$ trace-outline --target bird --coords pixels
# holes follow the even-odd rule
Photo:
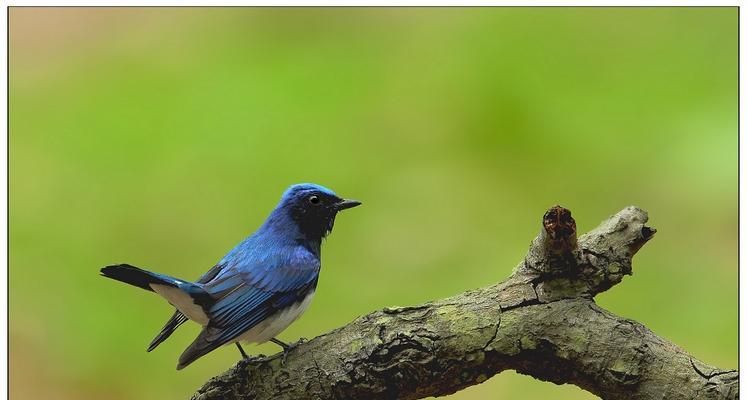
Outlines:
[[[302,314],[310,304],[316,289],[321,267],[321,243],[331,232],[338,212],[361,205],[360,201],[342,198],[326,187],[311,183],[302,183],[290,186],[283,194],[279,202],[261,226],[232,249],[216,264],[194,282],[124,264],[109,265],[99,270],[102,276],[157,293],[177,309],[146,349],[152,351],[186,321],[191,320],[202,326],[200,333],[179,357],[176,369],[180,370],[218,347],[235,343],[244,359],[249,358],[239,342],[259,344],[270,341],[283,347],[283,363],[288,352],[303,340],[290,345],[275,338]]]

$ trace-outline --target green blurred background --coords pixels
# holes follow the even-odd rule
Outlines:
[[[234,347],[219,349],[183,371],[174,371],[178,356],[199,330],[189,323],[150,355],[144,350],[172,309],[156,296],[98,277],[100,266],[125,261],[184,278],[196,278],[262,222],[288,184],[310,180],[329,186],[342,195],[364,200],[364,206],[341,216],[324,248],[324,265],[315,301],[304,316],[279,337],[284,340],[315,336],[382,307],[418,303],[501,281],[521,259],[547,207],[558,203],[572,210],[582,233],[630,203],[646,209],[659,233],[635,258],[634,275],[597,299],[614,313],[638,320],[706,362],[730,369],[737,366],[737,8],[545,8],[317,9],[11,8],[10,15],[10,392],[13,399],[186,399],[202,382],[233,365],[239,357]],[[507,371],[451,398],[588,399],[595,397],[571,385],[557,386]],[[248,349],[269,354],[278,350],[272,344]]]

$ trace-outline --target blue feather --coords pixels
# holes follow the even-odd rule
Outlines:
[[[206,315],[203,330],[180,357],[177,369],[181,369],[205,354],[222,345],[236,342],[243,334],[275,314],[306,301],[309,295],[315,290],[321,266],[320,253],[322,239],[332,230],[335,217],[339,211],[356,206],[360,202],[341,199],[331,190],[322,186],[308,183],[292,186],[284,192],[278,205],[256,232],[242,241],[195,283],[124,264],[102,268],[102,275],[151,291],[154,285],[166,285],[179,291],[164,291],[157,287],[158,291],[178,308],[149,346],[148,352],[167,338],[190,316],[199,321]],[[195,312],[193,303],[200,306],[205,315]]]

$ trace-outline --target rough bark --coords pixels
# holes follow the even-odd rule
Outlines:
[[[738,399],[738,371],[719,369],[705,364],[635,321],[620,317],[595,305],[593,297],[621,281],[624,276],[632,273],[631,257],[654,235],[655,230],[646,226],[647,213],[629,206],[577,239],[575,224],[568,210],[555,205],[544,215],[541,232],[532,243],[526,256],[507,280],[494,286],[470,291],[445,299],[415,306],[384,309],[359,318],[345,326],[322,335],[293,349],[283,366],[279,356],[243,361],[221,375],[211,379],[194,395],[193,399],[413,399],[449,394],[484,381],[503,370],[512,369],[545,381],[574,384],[605,399]]]

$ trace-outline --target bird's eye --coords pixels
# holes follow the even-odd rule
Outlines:
[[[313,195],[309,197],[308,200],[311,204],[315,204],[313,205],[319,204],[320,200],[318,196],[314,195]]]

